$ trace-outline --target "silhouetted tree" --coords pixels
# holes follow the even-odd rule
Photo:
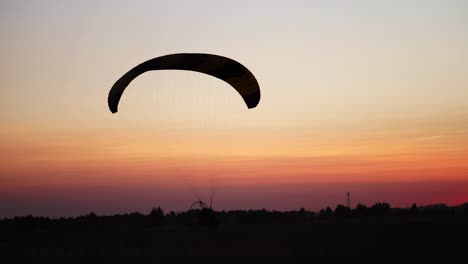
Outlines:
[[[341,204],[338,204],[334,212],[334,216],[338,218],[347,218],[351,216],[351,212],[350,208]]]
[[[417,205],[414,203],[413,204],[410,208],[409,211],[410,216],[411,215],[417,215],[419,210],[418,209]]]
[[[160,218],[164,217],[164,213],[162,209],[158,206],[157,208],[153,207],[150,213],[150,216],[153,218]]]
[[[321,209],[319,212],[318,218],[319,217],[321,219],[328,219],[332,217],[333,217],[333,212],[331,208],[329,207],[325,208],[327,209]]]
[[[127,214],[119,214],[111,216],[98,216],[93,212],[77,217],[51,219],[44,217],[35,217],[30,215],[8,219],[0,219],[0,233],[7,231],[21,232],[52,231],[61,232],[65,230],[79,231],[114,230],[129,230],[137,228],[145,228],[168,223],[176,225],[190,225],[215,226],[219,223],[258,224],[278,221],[291,224],[312,219],[328,220],[335,218],[339,219],[351,217],[368,217],[403,218],[412,216],[425,217],[429,219],[438,219],[442,217],[457,217],[464,220],[468,213],[468,202],[454,207],[443,204],[436,204],[419,207],[415,204],[408,208],[390,208],[389,203],[381,202],[369,207],[361,203],[357,204],[356,209],[352,210],[341,204],[333,211],[330,207],[320,210],[318,214],[302,209],[287,212],[262,210],[237,210],[217,212],[209,208],[199,209],[176,213],[172,211],[166,215],[160,207],[153,207],[148,215],[144,215],[138,212]]]
[[[87,217],[92,219],[97,218],[97,216],[94,212],[90,212],[87,216]]]
[[[384,202],[380,202],[375,204],[370,208],[370,212],[372,216],[382,217],[388,214],[390,210],[390,206],[388,203]]]
[[[164,222],[164,211],[158,206],[157,208],[153,207],[149,215],[152,224],[160,224]]]
[[[308,213],[304,208],[300,208],[298,212],[297,210],[297,215],[299,220],[307,220],[308,218]]]
[[[355,210],[355,215],[358,217],[367,217],[369,214],[369,208],[365,205],[361,203],[358,203]]]

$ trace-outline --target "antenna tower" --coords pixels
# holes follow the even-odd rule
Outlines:
[[[351,209],[350,204],[350,192],[347,192],[347,205],[349,209]]]

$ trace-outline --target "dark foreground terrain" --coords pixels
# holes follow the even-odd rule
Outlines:
[[[200,212],[196,210],[180,215],[165,215],[154,210],[150,215],[135,214],[101,217],[92,214],[78,218],[54,219],[26,217],[0,221],[0,247],[2,263],[44,262],[51,263],[149,263],[172,263],[176,262],[207,263],[256,263],[260,261],[277,261],[285,263],[311,263],[338,257],[354,256],[358,259],[369,259],[376,263],[393,263],[408,262],[419,263],[423,260],[448,264],[452,260],[463,264],[468,258],[468,218],[465,213],[455,214],[451,211],[444,214],[424,214],[407,211],[402,214],[388,213],[380,216],[357,216],[350,211],[344,214],[320,215],[305,211],[295,211],[286,213],[259,211],[215,212],[216,223],[201,221]]]

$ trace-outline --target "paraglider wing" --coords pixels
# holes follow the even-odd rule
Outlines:
[[[173,54],[159,57],[146,61],[135,67],[122,76],[113,86],[109,92],[108,101],[109,108],[112,113],[118,112],[118,105],[121,97],[124,91],[131,81],[140,75],[148,71],[159,70],[183,70],[199,72],[221,79],[231,85],[242,97],[248,108],[253,108],[258,105],[260,98],[260,91],[258,83],[252,73],[244,66],[232,59],[216,55],[208,54],[202,54],[183,53],[179,54]]]

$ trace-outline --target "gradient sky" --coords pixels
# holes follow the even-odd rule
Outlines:
[[[386,201],[396,206],[437,203],[458,204],[468,200],[468,2],[464,1],[191,1],[15,1],[0,1],[0,57],[0,217],[29,214],[54,216],[77,215],[91,212],[106,214],[140,211],[146,213],[154,206],[160,205],[166,210],[185,210],[199,194],[204,200],[215,190],[215,209],[317,209],[346,202],[346,192],[350,191],[353,204]],[[124,95],[117,114],[111,114],[107,107],[107,95],[114,82],[130,68],[150,58],[177,52],[198,52],[219,54],[239,61],[254,73],[262,89],[262,98],[257,108],[248,110],[235,90],[220,80],[198,73],[179,71],[149,72],[133,81]]]

